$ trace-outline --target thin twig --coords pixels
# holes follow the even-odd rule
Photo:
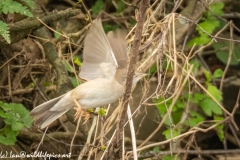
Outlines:
[[[123,103],[122,107],[123,107],[122,111],[120,115],[120,121],[117,125],[118,132],[116,134],[116,140],[114,144],[114,146],[118,148],[119,150],[117,153],[118,157],[121,158],[122,156],[122,149],[123,131],[123,127],[126,120],[127,110],[127,108],[129,101],[132,89],[132,82],[136,66],[137,60],[138,60],[139,48],[141,43],[141,39],[143,27],[145,16],[146,11],[149,5],[149,0],[142,0],[140,6],[139,13],[137,21],[136,30],[135,34],[134,39],[132,50],[132,54],[131,56],[129,65],[128,70],[126,84],[124,97],[123,99]],[[112,155],[113,157],[115,156],[113,155]]]

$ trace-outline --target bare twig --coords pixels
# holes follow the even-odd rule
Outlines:
[[[140,6],[137,25],[136,26],[136,30],[133,45],[132,50],[132,54],[130,60],[129,66],[128,68],[127,79],[126,83],[125,92],[123,100],[123,105],[122,103],[123,108],[120,115],[120,121],[117,125],[118,132],[116,134],[116,140],[114,144],[114,147],[116,147],[120,150],[117,152],[117,156],[121,159],[122,155],[122,149],[123,131],[123,127],[126,120],[127,110],[127,108],[132,89],[132,82],[135,70],[136,64],[138,59],[139,49],[141,42],[142,31],[145,17],[146,11],[149,5],[149,0],[142,0]]]

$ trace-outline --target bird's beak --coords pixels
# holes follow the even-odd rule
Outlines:
[[[140,80],[144,77],[148,75],[149,74],[139,72],[135,72],[135,74],[133,80],[133,85],[134,85]]]

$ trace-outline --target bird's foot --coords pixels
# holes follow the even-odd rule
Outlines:
[[[76,111],[75,115],[73,116],[75,117],[74,120],[75,121],[79,118],[81,117],[81,114],[84,118],[84,123],[82,124],[85,124],[88,120],[90,118],[90,114],[86,111],[83,109],[82,108],[79,103],[75,100],[75,102],[77,106],[78,107],[74,107],[74,108]]]

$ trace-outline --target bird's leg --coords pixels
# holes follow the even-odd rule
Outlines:
[[[81,112],[84,114],[82,114],[85,120],[83,124],[85,124],[88,120],[90,118],[90,114],[86,111],[83,109],[82,108],[76,99],[74,99],[74,101],[77,106],[78,107],[74,107],[74,108],[76,111],[75,115],[73,116],[75,116],[74,121],[75,121],[81,116]]]

